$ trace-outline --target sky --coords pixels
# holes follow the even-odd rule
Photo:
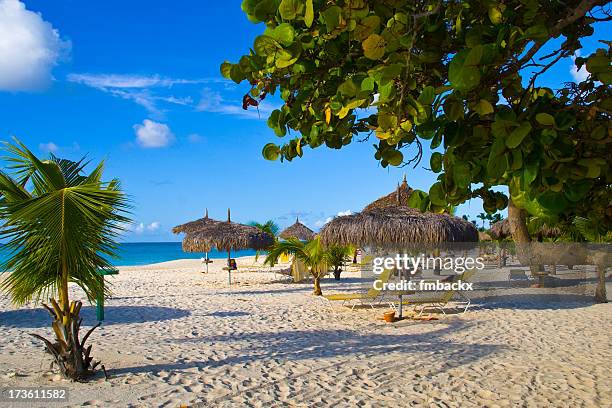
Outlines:
[[[381,168],[373,157],[372,142],[354,143],[342,150],[306,149],[304,157],[290,163],[270,162],[261,157],[261,149],[267,142],[280,142],[265,122],[268,113],[279,105],[273,98],[262,103],[259,111],[241,109],[241,97],[248,89],[248,84],[237,85],[222,78],[218,67],[225,59],[234,62],[251,47],[253,39],[263,31],[263,26],[250,23],[240,8],[240,1],[212,2],[185,0],[178,2],[147,0],[88,2],[72,0],[0,0],[0,141],[17,137],[41,157],[51,153],[75,160],[85,155],[94,162],[106,160],[105,179],[119,178],[132,203],[132,223],[122,239],[127,242],[176,241],[182,237],[171,234],[171,227],[203,216],[207,207],[212,218],[224,219],[230,207],[233,220],[240,222],[274,220],[283,227],[293,224],[296,217],[315,230],[335,215],[360,211],[367,203],[394,190],[405,174],[411,187],[427,191],[437,176],[427,168],[430,154],[427,150],[419,167]],[[549,86],[581,78],[586,72],[578,71],[569,57],[541,77],[542,83]],[[593,37],[584,41],[584,55],[598,48],[597,39],[611,39],[611,26],[599,24]],[[457,215],[467,214],[471,219],[483,211],[480,200],[473,200],[458,207]]]

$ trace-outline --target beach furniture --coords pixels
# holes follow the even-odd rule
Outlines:
[[[340,293],[321,296],[328,304],[331,309],[331,301],[341,301],[343,306],[348,302],[351,306],[351,311],[358,305],[368,305],[374,309],[374,304],[378,299],[378,304],[382,299],[381,294],[382,290],[371,287],[367,292],[351,293]],[[386,269],[379,275],[378,279],[381,283],[386,283],[392,275],[393,271],[392,269]]]
[[[413,306],[415,310],[420,307],[417,316],[421,316],[425,309],[432,308],[438,309],[444,314],[446,314],[446,309],[450,302],[464,308],[462,313],[466,313],[472,301],[461,291],[453,290],[433,292],[426,291],[398,292],[392,293],[398,296],[399,302],[390,301],[388,306],[397,311],[396,302],[400,308],[403,305]],[[469,270],[453,278],[453,282],[460,280],[465,282],[469,281],[474,274],[476,270]],[[402,298],[405,296],[409,297],[406,299]]]
[[[104,294],[102,294],[97,297],[96,302],[96,315],[98,321],[103,321],[105,317],[104,314]],[[101,275],[104,283],[104,276],[111,275],[115,275],[119,273],[118,269],[98,269],[97,274]]]
[[[522,280],[520,281],[530,280],[529,276],[528,276],[524,270],[520,269],[511,269],[509,273],[508,278],[509,281],[516,280]]]

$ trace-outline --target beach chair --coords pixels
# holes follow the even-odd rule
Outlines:
[[[522,281],[530,280],[529,276],[528,276],[524,270],[520,269],[511,269],[508,276],[508,280],[511,281],[515,280]]]
[[[367,292],[347,293],[340,293],[321,296],[333,312],[332,303],[334,301],[342,301],[342,305],[344,305],[348,302],[351,306],[351,311],[358,305],[368,305],[373,309],[375,301],[378,300],[378,304],[382,299],[381,294],[381,290],[371,287]],[[381,284],[386,283],[392,275],[393,271],[392,269],[385,269],[379,276],[377,280],[381,280]]]
[[[434,293],[424,291],[407,293],[407,299],[402,301],[402,305],[413,306],[416,312],[420,306],[417,316],[421,316],[425,309],[432,308],[440,310],[446,316],[446,308],[449,303],[463,307],[463,311],[460,313],[465,313],[469,308],[471,301],[463,292],[455,290],[447,290],[449,291],[432,292]],[[454,278],[453,282],[460,280],[466,282],[474,275],[475,270],[468,270]],[[399,301],[390,301],[389,304],[392,309],[397,311],[396,304],[399,304]]]

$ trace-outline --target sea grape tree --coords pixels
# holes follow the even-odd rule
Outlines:
[[[304,148],[324,146],[339,149],[357,139],[372,138],[375,158],[383,167],[418,164],[425,145],[435,150],[427,166],[440,175],[427,194],[419,195],[436,209],[461,203],[476,196],[483,199],[485,211],[492,213],[508,206],[508,196],[491,190],[492,186],[509,186],[512,218],[524,216],[525,211],[558,222],[579,214],[608,224],[612,215],[610,204],[610,154],[612,97],[609,90],[612,79],[610,42],[606,41],[591,55],[575,58],[578,69],[585,66],[589,76],[580,83],[564,83],[555,89],[540,86],[539,78],[566,57],[573,56],[581,47],[581,39],[593,34],[595,23],[611,20],[609,9],[602,0],[580,0],[541,2],[534,0],[457,0],[451,1],[347,0],[334,2],[319,0],[243,0],[242,8],[253,23],[264,23],[265,31],[254,39],[253,48],[236,63],[223,62],[220,72],[237,83],[247,81],[252,88],[243,98],[243,108],[255,106],[269,94],[279,94],[284,104],[269,115],[268,124],[283,141],[280,145],[268,143],[262,150],[268,160],[291,160],[304,154]]]

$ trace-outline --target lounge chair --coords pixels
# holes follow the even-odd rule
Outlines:
[[[520,281],[530,280],[529,276],[528,276],[524,270],[520,269],[511,269],[509,273],[508,278],[509,281],[516,280],[522,280]]]
[[[428,308],[434,308],[439,310],[446,315],[446,307],[450,302],[464,307],[462,314],[467,311],[471,303],[470,299],[462,291],[452,290],[447,291],[431,292],[422,291],[418,292],[406,292],[407,299],[402,301],[402,305],[414,306],[415,311],[420,306],[419,316]],[[476,271],[468,270],[463,273],[454,277],[453,282],[459,281],[469,281]],[[396,311],[396,303],[399,304],[399,301],[389,301],[389,306]],[[460,300],[453,300],[456,296]],[[396,291],[394,295],[400,295]]]
[[[381,290],[371,287],[367,292],[351,293],[340,293],[320,296],[325,300],[326,300],[331,308],[331,301],[342,301],[342,306],[347,302],[351,302],[351,311],[359,304],[364,305],[368,305],[373,308],[374,301],[377,300],[382,301]],[[393,271],[392,269],[385,269],[379,276],[377,280],[381,280],[381,283],[386,283],[392,275]]]

